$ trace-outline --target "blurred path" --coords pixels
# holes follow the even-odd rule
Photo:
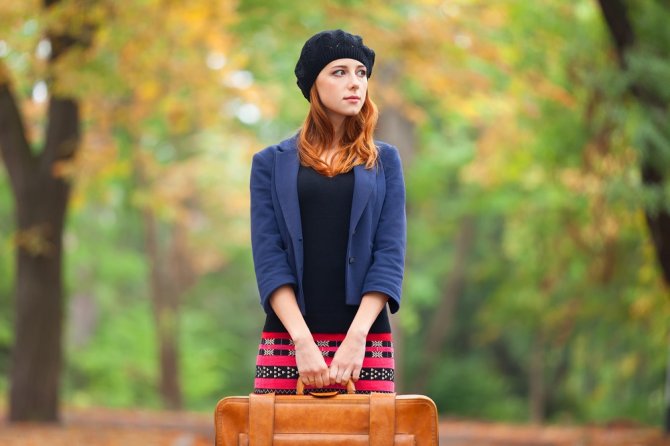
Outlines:
[[[132,410],[95,408],[86,410],[76,409],[64,410],[62,426],[41,425],[29,423],[7,425],[3,413],[0,424],[0,446],[40,446],[45,445],[62,446],[210,446],[214,445],[213,415],[188,412],[163,412],[143,410]]]
[[[36,446],[41,445],[66,446],[196,446],[213,445],[213,416],[205,413],[179,412],[162,412],[139,410],[97,409],[65,410],[63,426],[37,425],[33,424],[11,425],[0,421],[0,446]],[[659,429],[632,427],[605,428],[601,427],[579,427],[532,426],[449,419],[440,422],[440,446],[629,446],[670,446],[670,441],[665,441]]]
[[[449,446],[576,446],[659,446],[670,445],[670,439],[665,439],[659,429],[635,427],[595,427],[579,426],[571,427],[518,425],[477,421],[455,420],[440,420],[440,446]]]

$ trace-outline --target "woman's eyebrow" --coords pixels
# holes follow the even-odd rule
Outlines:
[[[349,68],[349,66],[345,65],[335,65],[330,68]],[[365,65],[361,64],[359,65],[357,65],[356,68],[361,68],[361,67],[365,68]]]

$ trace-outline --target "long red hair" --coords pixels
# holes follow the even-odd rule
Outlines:
[[[341,149],[332,157],[330,165],[326,164],[319,157],[324,150],[332,146],[334,137],[334,129],[327,116],[325,107],[320,99],[315,84],[310,91],[310,110],[301,128],[298,139],[298,151],[300,162],[322,174],[330,177],[350,171],[356,165],[363,164],[369,169],[376,165],[378,157],[378,151],[374,143],[373,135],[378,119],[378,108],[371,99],[368,90],[361,111],[356,115],[346,117],[343,123],[344,131],[340,142]]]

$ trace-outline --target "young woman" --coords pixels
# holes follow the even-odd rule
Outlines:
[[[378,112],[368,93],[368,82],[375,60],[375,52],[363,44],[361,37],[339,30],[319,32],[305,43],[295,69],[298,85],[311,107],[298,134],[254,154],[251,173],[251,232],[253,257],[261,304],[267,314],[256,364],[255,393],[294,394],[298,378],[311,390],[345,390],[344,385],[351,379],[360,393],[394,391],[394,356],[387,306],[393,314],[400,305],[406,240],[405,189],[400,159],[396,147],[372,139]]]

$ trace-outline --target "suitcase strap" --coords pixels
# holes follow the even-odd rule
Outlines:
[[[251,394],[249,398],[249,444],[252,446],[271,446],[273,441],[274,423],[274,416],[275,394],[271,393],[262,395]]]
[[[369,440],[371,445],[384,446],[393,446],[395,434],[395,394],[379,393],[372,392],[370,396]],[[268,394],[251,394],[249,398],[249,446],[273,446],[275,393]]]
[[[394,446],[395,428],[395,394],[381,393],[370,393],[370,445]]]

